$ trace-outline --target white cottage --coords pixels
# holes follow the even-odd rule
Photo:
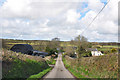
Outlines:
[[[91,51],[92,56],[96,56],[105,55],[101,53],[101,51]]]
[[[104,55],[103,53],[102,55],[101,51],[98,51],[96,47],[96,49],[89,48],[85,51],[91,51],[92,56],[99,56]]]

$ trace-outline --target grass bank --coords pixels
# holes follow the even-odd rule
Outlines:
[[[56,62],[57,61],[52,58],[48,59],[50,60],[46,60],[47,63],[51,65],[55,65]]]
[[[26,80],[34,80],[32,79],[36,80],[40,80],[38,79],[41,78],[47,73],[50,71],[51,71],[52,68],[47,68],[49,69],[44,70],[41,72],[37,74],[33,75],[32,75]]]
[[[47,71],[43,71],[45,70],[49,71],[50,69],[50,68],[46,62],[45,60],[40,57],[36,56],[25,55],[20,53],[16,53],[8,50],[2,50],[3,61],[2,64],[2,77],[5,78],[27,78],[31,76],[32,75],[37,74],[41,72],[43,72],[41,76]]]
[[[77,59],[73,59],[67,56],[63,57],[63,61],[66,67],[72,74],[78,78],[117,78],[118,74],[118,58],[117,54],[108,54],[110,55],[106,55],[97,57],[90,57]]]

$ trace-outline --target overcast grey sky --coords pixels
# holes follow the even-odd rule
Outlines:
[[[118,41],[118,0],[110,0],[110,1],[106,7],[101,13],[87,30],[85,30],[88,25],[101,9],[105,4],[106,4],[107,0],[58,0],[60,1],[56,0],[0,0],[0,27],[2,27],[2,32],[1,30],[0,34],[2,34],[1,38],[23,39],[36,40],[50,40],[55,37],[59,37],[62,40],[66,40],[64,41],[70,40],[82,33],[82,31],[86,31],[82,35],[86,37],[90,41],[112,41],[110,42]]]

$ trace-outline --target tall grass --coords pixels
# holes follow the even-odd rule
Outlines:
[[[117,78],[118,74],[118,60],[117,56],[118,58],[117,54],[111,54],[109,55],[102,56],[96,57],[92,57],[77,59],[72,59],[67,56],[65,57],[63,57],[63,61],[66,67],[71,73],[78,78]]]
[[[2,73],[2,77],[5,78],[27,78],[32,75],[37,74],[40,72],[42,72],[44,70],[49,68],[48,64],[40,57],[29,56],[21,54],[15,53],[10,51],[6,51],[5,53],[4,51],[3,58],[3,62]]]

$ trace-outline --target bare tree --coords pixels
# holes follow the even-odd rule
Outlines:
[[[79,59],[81,57],[81,53],[82,55],[85,51],[85,47],[86,49],[88,47],[88,43],[87,38],[86,38],[83,36],[78,35],[75,39],[76,44],[78,48],[77,51]]]

